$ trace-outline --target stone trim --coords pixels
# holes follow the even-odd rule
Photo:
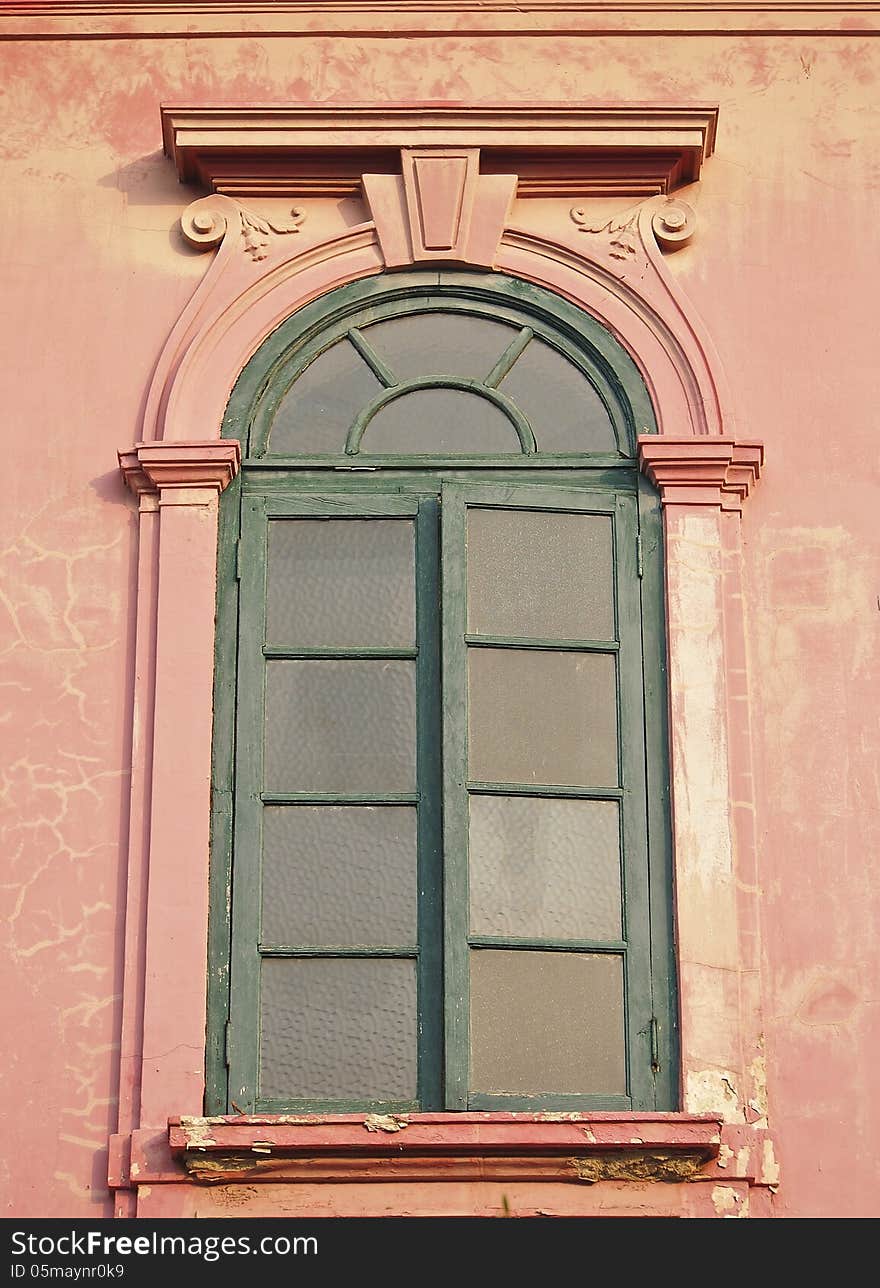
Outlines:
[[[739,511],[760,475],[764,459],[763,445],[755,441],[744,442],[726,438],[692,437],[685,439],[671,439],[665,436],[642,435],[637,439],[640,468],[660,492],[662,505],[717,506],[724,510]]]

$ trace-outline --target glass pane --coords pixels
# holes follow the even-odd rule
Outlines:
[[[351,661],[320,660],[268,662],[266,681],[265,791],[289,791],[395,793],[415,790],[415,666],[411,661],[385,660]]]
[[[512,649],[470,648],[468,652],[469,688],[469,776],[476,781],[603,787],[617,784],[617,730],[615,664],[613,655]]]
[[[416,1095],[417,1061],[417,1000],[415,963],[409,959],[263,959],[261,971],[261,1022],[260,1095],[266,1098],[413,1100]]]
[[[399,453],[442,454],[461,453],[486,454],[521,453],[521,444],[513,424],[497,406],[481,395],[459,390],[443,388],[416,390],[393,400],[380,410],[367,426],[360,448],[361,453]]]
[[[626,1092],[622,958],[611,954],[597,954],[483,949],[471,951],[471,1090],[483,1093],[534,1094],[613,1094]]]
[[[363,329],[363,336],[395,374],[399,382],[429,375],[440,375],[471,378],[482,381],[488,376],[502,354],[516,337],[522,328],[458,312],[452,313],[432,312],[423,314],[409,314],[373,324]]]
[[[347,339],[343,339],[315,358],[284,395],[275,414],[269,440],[268,451],[273,454],[343,454],[349,428],[362,408],[380,392],[383,386]]]
[[[414,807],[266,807],[263,821],[262,942],[266,944],[308,946],[406,946],[417,942],[417,890],[416,811]]]
[[[414,556],[414,526],[411,520],[366,519],[276,520],[269,523],[266,643],[284,647],[413,646],[415,641]]]
[[[472,795],[470,802],[469,884],[472,934],[527,938],[608,940],[621,938],[621,905],[618,802]]]
[[[499,385],[499,390],[511,399],[529,420],[536,438],[538,450],[542,452],[616,452],[618,448],[611,420],[605,406],[589,380],[576,366],[550,346],[534,338]]]
[[[467,518],[468,630],[475,633],[557,639],[608,640],[615,637],[612,568],[612,529],[610,516],[468,507]]]

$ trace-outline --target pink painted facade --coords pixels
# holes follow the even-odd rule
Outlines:
[[[331,6],[59,3],[8,3],[0,16],[0,157],[8,212],[2,253],[3,405],[11,461],[2,515],[4,1012],[8,1122],[2,1190],[6,1216],[500,1214],[755,1216],[876,1216],[877,886],[877,462],[874,393],[878,78],[876,9],[639,5]],[[298,307],[338,285],[393,268],[448,263],[525,278],[580,304],[616,334],[645,374],[661,432],[640,439],[640,463],[664,501],[675,898],[681,1014],[682,1097],[674,1115],[594,1115],[584,1125],[505,1115],[414,1115],[404,1130],[342,1118],[303,1125],[240,1118],[204,1123],[206,933],[217,514],[239,456],[219,430],[230,387],[258,344]],[[654,1149],[682,1170],[672,1179],[602,1171],[607,1152]],[[264,1151],[272,1166],[204,1184],[214,1151]],[[305,147],[322,160],[325,188],[295,169]],[[401,158],[393,175],[368,168],[378,149]]]

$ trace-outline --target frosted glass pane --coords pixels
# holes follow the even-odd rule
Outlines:
[[[408,959],[266,959],[262,962],[260,1084],[261,1097],[274,1098],[413,1100],[416,1095],[417,1063],[417,995],[415,963]]]
[[[535,338],[531,340],[523,353],[499,385],[499,391],[510,397],[530,422],[540,452],[617,452],[617,443],[609,414],[592,384],[576,366],[550,346]]]
[[[617,785],[617,725],[614,656],[607,654],[508,649],[470,648],[468,652],[469,690],[469,774],[476,781],[548,784],[594,787]]]
[[[484,380],[522,328],[461,313],[433,313],[409,314],[370,325],[362,330],[363,336],[392,370],[399,381],[430,375],[443,375]]]
[[[267,664],[264,790],[270,791],[361,792],[402,792],[415,790],[415,668],[413,662],[396,660],[339,661],[325,659],[312,661],[271,661]]]
[[[266,807],[263,822],[262,943],[295,946],[405,946],[417,942],[417,857],[416,812],[414,807],[320,806]]]
[[[474,633],[558,639],[611,639],[615,636],[612,567],[612,529],[610,516],[506,509],[468,508],[467,516],[468,630]]]
[[[415,641],[414,526],[411,520],[364,519],[294,520],[270,520],[268,543],[267,611],[266,642],[271,645],[290,647],[413,646]]]
[[[618,802],[519,797],[471,796],[470,801],[469,881],[472,934],[529,938],[610,940],[622,937]]]
[[[625,1094],[626,1082],[622,958],[611,954],[494,950],[472,950],[471,957],[471,1090],[482,1093],[535,1094]]]
[[[268,451],[273,454],[324,453],[341,455],[345,449],[346,435],[357,415],[384,387],[347,339],[343,339],[314,359],[286,393],[278,406],[270,433]]]
[[[512,423],[498,407],[483,396],[459,390],[440,388],[436,389],[418,389],[393,400],[380,410],[367,427],[359,449],[363,453],[409,453],[432,454],[469,453],[484,454],[521,452],[520,440]]]

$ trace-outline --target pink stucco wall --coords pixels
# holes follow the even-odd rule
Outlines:
[[[735,433],[764,441],[768,463],[743,517],[746,641],[753,748],[767,1088],[780,1175],[773,1211],[788,1216],[877,1215],[877,1060],[878,884],[878,625],[876,269],[880,60],[875,32],[658,35],[482,32],[471,15],[458,34],[377,36],[332,34],[90,39],[110,19],[94,19],[76,36],[35,19],[0,20],[0,185],[5,207],[0,253],[0,397],[7,454],[0,528],[3,987],[0,1026],[8,1039],[3,1075],[8,1131],[0,1167],[3,1212],[24,1217],[110,1214],[105,1147],[116,1122],[133,654],[135,507],[116,470],[116,452],[137,440],[146,390],[163,343],[208,265],[183,242],[175,222],[191,197],[160,150],[159,103],[375,102],[449,98],[461,101],[718,102],[721,113],[716,151],[687,198],[699,211],[699,235],[668,264],[715,342],[730,389]]]

